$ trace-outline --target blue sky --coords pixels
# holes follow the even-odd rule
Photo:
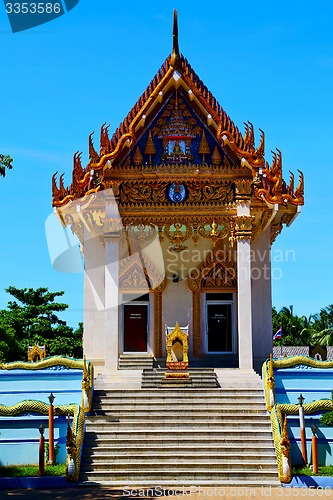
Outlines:
[[[285,228],[273,247],[273,257],[290,256],[282,262],[272,262],[279,279],[273,280],[273,303],[279,308],[293,304],[296,313],[309,315],[333,302],[331,187],[333,183],[331,152],[333,140],[333,37],[332,33],[333,7],[331,0],[323,0],[316,4],[307,0],[271,2],[262,1],[226,3],[214,1],[204,4],[195,0],[116,2],[109,0],[80,0],[79,4],[65,15],[45,25],[15,34],[11,32],[4,6],[0,4],[1,86],[0,151],[14,157],[14,168],[0,183],[0,204],[2,243],[0,249],[0,307],[5,307],[10,296],[3,291],[7,286],[28,287],[48,286],[52,291],[65,290],[64,300],[71,306],[65,317],[74,327],[83,317],[83,275],[57,273],[53,270],[48,256],[44,228],[45,219],[51,212],[51,178],[54,171],[66,172],[66,184],[70,183],[73,153],[79,149],[87,159],[88,135],[95,129],[97,146],[100,126],[105,121],[110,123],[110,132],[117,127],[147,85],[171,50],[172,8],[178,8],[180,48],[195,70],[241,130],[246,119],[266,132],[266,154],[277,146],[283,152],[284,178],[289,179],[288,170],[303,170],[305,177],[305,205],[301,214],[290,228]]]

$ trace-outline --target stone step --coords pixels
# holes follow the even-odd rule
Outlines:
[[[133,406],[140,405],[156,406],[159,405],[163,406],[172,405],[183,408],[194,407],[203,407],[208,405],[226,407],[234,406],[237,411],[243,408],[254,407],[258,406],[265,407],[265,402],[263,397],[257,396],[259,397],[240,397],[235,400],[231,397],[207,398],[203,398],[199,400],[195,398],[180,398],[176,397],[172,398],[168,397],[159,399],[155,397],[149,398],[124,398],[122,399],[118,397],[117,398],[93,399],[93,408],[99,408],[105,405],[115,405],[119,407],[123,405]]]
[[[89,463],[86,460],[81,464],[82,472],[98,472],[110,469],[114,473],[120,469],[124,469],[124,466],[129,471],[138,472],[142,471],[144,465],[152,473],[156,470],[176,470],[180,468],[184,471],[190,472],[207,470],[212,471],[219,471],[223,473],[236,470],[242,470],[245,472],[249,469],[253,469],[257,464],[252,461],[246,461],[232,460],[234,461],[207,459],[195,456],[195,460],[188,457],[170,457],[169,460],[164,459],[157,461],[150,458],[137,460],[121,459],[118,457],[100,460],[94,460]],[[263,458],[260,462],[260,471],[271,472],[276,474],[276,469],[274,461],[267,461]]]
[[[236,406],[228,405],[221,403],[214,402],[210,405],[204,402],[197,402],[187,405],[164,402],[158,403],[158,408],[153,404],[139,402],[135,404],[124,403],[100,404],[93,405],[95,406],[91,416],[98,415],[103,415],[103,413],[123,411],[129,413],[136,412],[143,412],[148,413],[173,411],[174,412],[190,412],[194,411],[207,412],[220,412],[226,415],[231,414],[236,414],[241,416],[247,414],[263,414],[267,416],[267,412],[264,403],[250,403],[246,405],[240,404]]]
[[[270,470],[263,470],[259,467],[253,467],[245,471],[241,469],[229,471],[215,470],[210,471],[204,470],[188,470],[180,467],[170,470],[162,468],[154,471],[148,470],[145,471],[141,470],[135,471],[124,468],[122,471],[114,472],[108,469],[96,471],[81,472],[81,481],[92,481],[104,484],[114,484],[116,480],[122,482],[123,486],[129,484],[129,480],[134,484],[138,484],[138,481],[142,481],[147,485],[152,486],[159,483],[162,477],[164,483],[171,481],[175,485],[191,484],[192,481],[200,482],[209,480],[213,484],[217,481],[229,481],[230,486],[235,485],[235,480],[240,481],[240,484],[245,484],[249,481],[253,484],[262,485],[265,480],[274,481],[276,486],[281,484],[277,482],[277,473]]]
[[[209,412],[205,412],[192,410],[179,412],[175,412],[170,409],[170,411],[154,411],[154,410],[143,412],[135,411],[131,412],[129,411],[125,412],[119,411],[111,412],[107,412],[103,415],[87,417],[87,425],[111,425],[116,420],[124,421],[125,420],[135,421],[140,420],[147,422],[147,418],[149,418],[149,422],[153,422],[157,420],[174,420],[176,419],[180,421],[204,421],[218,421],[222,423],[230,424],[235,423],[235,425],[257,424],[264,423],[270,424],[265,413],[245,413],[223,414],[220,410]]]
[[[87,429],[85,439],[105,439],[105,438],[122,440],[127,438],[133,442],[134,436],[136,440],[141,439],[147,440],[153,436],[159,437],[160,441],[174,441],[179,440],[179,435],[188,434],[190,441],[190,437],[204,439],[215,443],[217,439],[223,442],[230,441],[238,439],[238,442],[251,441],[256,442],[266,437],[272,442],[271,434],[271,430],[269,426],[265,426],[265,428],[255,429],[251,428],[245,429],[242,427],[214,427],[214,434],[211,428],[182,427],[182,428],[176,427],[171,430],[155,426],[152,428],[135,429],[135,434],[131,427],[119,426],[113,429]]]
[[[261,437],[256,434],[250,436],[246,434],[241,435],[225,434],[225,432],[216,436],[212,436],[210,430],[208,436],[203,433],[195,435],[192,430],[193,438],[191,435],[184,437],[176,433],[177,429],[165,435],[157,434],[153,429],[151,433],[143,434],[139,431],[131,432],[130,430],[118,429],[116,432],[108,433],[103,432],[98,434],[95,432],[87,431],[85,438],[85,446],[109,448],[109,447],[120,448],[125,446],[138,447],[156,446],[161,445],[174,448],[180,445],[185,448],[192,445],[199,446],[204,442],[208,448],[214,447],[218,447],[219,449],[241,447],[240,453],[244,448],[257,449],[264,447],[269,450],[273,446],[273,441],[270,432],[262,433]]]
[[[132,457],[153,457],[157,460],[166,458],[166,453],[177,453],[177,455],[184,454],[183,456],[189,455],[194,457],[199,456],[216,457],[221,457],[221,459],[233,459],[237,457],[241,460],[245,459],[251,461],[257,461],[258,457],[274,459],[274,464],[276,456],[274,448],[270,449],[265,445],[259,446],[255,451],[247,448],[240,450],[238,444],[233,451],[229,444],[223,443],[217,449],[215,445],[203,443],[199,443],[195,446],[188,444],[184,446],[177,444],[164,445],[162,450],[161,446],[157,445],[151,444],[145,448],[141,443],[136,444],[134,442],[129,451],[129,447],[124,445],[112,446],[86,446],[82,457],[86,457],[99,459],[106,456],[110,457],[114,455],[120,458],[121,456]]]
[[[121,370],[142,370],[146,369],[151,371],[153,367],[153,357],[146,354],[120,354],[118,361],[118,368]]]
[[[196,400],[198,398],[203,401],[207,399],[210,400],[233,401],[237,402],[239,401],[254,400],[265,401],[261,391],[250,393],[244,391],[230,392],[223,391],[223,393],[209,394],[203,393],[195,394],[191,393],[194,389],[186,391],[186,394],[184,391],[176,392],[177,390],[170,391],[167,389],[160,391],[156,395],[156,389],[152,389],[152,393],[147,393],[147,389],[142,389],[141,394],[123,394],[122,396],[119,394],[108,395],[94,394],[94,402],[112,400],[125,401],[126,399],[131,401],[142,400],[149,400],[156,402],[165,400],[174,401],[179,401],[183,402]]]
[[[135,377],[135,385],[108,390],[106,385],[100,384],[94,394],[93,407],[95,414],[87,417],[83,457],[80,480],[87,484],[98,483],[111,486],[144,485],[151,487],[162,485],[237,485],[278,486],[276,458],[269,417],[266,410],[260,378],[251,371],[221,369],[215,370],[191,369],[191,384],[183,383],[184,387],[179,386],[179,381],[163,380],[165,368],[142,371],[143,387],[134,389],[141,380],[141,374]],[[216,387],[219,381],[221,387]]]
[[[220,428],[227,432],[238,432],[242,427],[247,433],[256,425],[262,426],[262,430],[267,428],[270,432],[271,430],[270,424],[259,421],[254,422],[250,420],[237,422],[236,420],[231,422],[213,418],[205,419],[194,419],[178,418],[170,419],[166,417],[164,418],[155,418],[154,420],[149,419],[150,429],[158,428],[164,425],[170,428],[186,428],[186,424],[190,424],[192,429],[195,428],[199,429],[205,426],[209,429],[215,432],[216,428]],[[146,427],[147,422],[147,418],[130,419],[130,418],[122,420],[116,418],[111,422],[98,422],[98,434],[101,430],[113,432],[120,428],[132,427],[134,429],[142,429]],[[87,423],[87,430],[91,430],[97,427],[93,424]]]
[[[194,466],[209,465],[213,468],[224,467],[240,467],[244,468],[258,463],[258,457],[238,456],[236,454],[228,457],[223,454],[219,454],[197,453],[190,456],[184,452],[184,454],[178,455],[180,458],[165,455],[160,453],[155,456],[151,455],[140,455],[132,456],[131,454],[123,455],[118,454],[114,456],[99,455],[89,456],[83,455],[82,466],[92,465],[96,465],[96,468],[108,465],[120,466],[131,463],[131,467],[142,467],[142,464],[149,465],[152,471],[157,467],[167,464],[183,464],[185,460],[188,467]],[[270,457],[260,456],[260,468],[276,468],[276,461],[274,456]]]
[[[252,388],[240,387],[235,389],[231,388],[225,388],[207,389],[203,391],[198,389],[189,389],[189,391],[185,393],[180,389],[173,389],[168,392],[163,390],[163,393],[158,393],[153,389],[121,389],[107,390],[99,389],[94,391],[94,395],[100,397],[124,397],[131,397],[144,396],[148,397],[155,394],[158,399],[162,394],[164,398],[169,395],[172,397],[176,392],[177,397],[182,394],[186,397],[204,397],[208,396],[215,397],[221,397],[221,395],[236,395],[240,394],[257,395],[262,395],[264,391],[260,388]]]
[[[97,482],[96,479],[90,480],[81,480],[77,486],[94,486],[97,484],[109,488],[120,488],[129,499],[133,491],[135,495],[144,494],[153,495],[157,493],[158,497],[175,495],[181,498],[185,497],[191,493],[192,495],[197,493],[202,497],[206,496],[207,491],[211,492],[217,496],[211,498],[220,498],[221,495],[225,497],[225,492],[224,488],[239,486],[242,494],[245,487],[251,488],[264,488],[281,487],[281,483],[276,479],[269,479],[258,478],[252,479],[248,478],[244,479],[219,479],[211,476],[209,479],[205,478],[198,481],[188,480],[186,478],[166,480],[162,479],[141,479],[113,480],[111,481],[106,478]]]

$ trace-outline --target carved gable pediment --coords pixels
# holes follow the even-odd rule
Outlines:
[[[237,291],[237,277],[236,264],[227,257],[223,250],[216,248],[197,269],[195,269],[189,274],[188,281],[189,288],[193,291]]]
[[[120,262],[119,275],[119,287],[121,292],[130,292],[139,291],[143,293],[147,293],[154,290],[156,288],[162,283],[164,278],[156,270],[145,254],[136,253],[124,259]]]

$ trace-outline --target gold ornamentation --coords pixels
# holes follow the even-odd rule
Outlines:
[[[145,254],[140,252],[120,260],[119,277],[119,286],[121,291],[124,292],[132,290],[140,291],[146,293],[153,290],[163,282],[164,278],[155,268],[151,262]]]
[[[273,359],[271,355],[269,360],[264,362],[262,372],[265,391],[266,403],[266,407],[270,412],[274,442],[277,456],[279,480],[286,483],[290,482],[292,478],[290,457],[286,424],[285,415],[297,415],[299,411],[299,404],[276,404],[272,407],[270,401],[269,390],[274,374],[273,369],[286,368],[298,365],[310,366],[314,368],[327,369],[333,368],[333,361],[323,361],[314,359],[304,356],[297,356],[281,359]],[[333,411],[333,401],[329,399],[322,399],[303,404],[304,414],[317,413],[321,411]]]
[[[174,9],[173,12],[173,45],[170,63],[173,68],[177,69],[179,65],[180,59],[179,45],[178,38],[178,14],[176,9]]]
[[[189,226],[184,226],[182,223],[176,222],[174,224],[165,226],[164,229],[164,234],[167,238],[174,246],[171,250],[175,251],[179,250],[180,251],[185,249],[187,247],[183,247],[182,244],[189,239],[192,235],[193,229]]]
[[[200,330],[200,300],[201,296],[200,291],[192,290],[192,310],[193,340],[193,354],[195,358],[201,356]]]
[[[233,223],[231,227],[231,235],[229,240],[233,247],[235,241],[242,240],[250,240],[253,235],[253,226],[255,218],[254,216],[248,216],[243,215],[239,216],[233,216]]]
[[[157,289],[154,292],[154,320],[155,342],[155,348],[154,353],[157,358],[162,356],[162,292]]]
[[[99,156],[94,147],[93,140],[94,131],[89,136],[88,140],[89,148],[89,156],[90,162],[88,163],[98,163],[99,159]]]
[[[169,333],[166,327],[166,343],[167,355],[166,364],[168,371],[165,375],[166,377],[173,378],[174,376],[180,378],[188,378],[188,371],[187,373],[188,365],[188,334],[183,331],[179,325],[177,321],[174,329]],[[186,328],[188,329],[188,325]]]
[[[237,180],[235,181],[236,191],[236,201],[247,201],[251,198],[252,192],[252,186],[253,182],[252,179],[240,179],[242,180]]]
[[[135,152],[133,156],[133,163],[136,167],[137,166],[141,165],[143,161],[143,157],[140,151],[139,146],[137,146]]]
[[[189,196],[187,200],[188,203],[193,202],[211,202],[228,203],[232,203],[234,199],[234,195],[232,187],[232,183],[228,181],[210,181],[209,183],[199,180],[195,180],[191,179],[185,184],[189,192]]]
[[[206,226],[202,225],[197,228],[197,231],[199,235],[206,239],[210,239],[214,242],[218,239],[222,239],[228,236],[229,230],[228,226],[226,225],[220,225],[213,221],[210,225],[211,229],[210,230],[206,230]]]
[[[33,346],[28,346],[28,362],[34,362],[39,361],[45,358],[46,356],[46,345],[40,346],[36,344]]]
[[[325,361],[313,359],[305,356],[295,356],[282,359],[273,359],[273,368],[287,368],[298,365],[304,365],[316,368],[333,368],[333,361]]]
[[[279,221],[271,224],[271,229],[270,227],[271,233],[271,242],[272,244],[280,233],[281,233],[283,226],[281,221]]]
[[[190,378],[190,376],[189,372],[185,371],[178,371],[180,372],[175,371],[165,372],[165,377],[173,379],[176,378],[186,379]],[[186,364],[178,363],[174,367],[172,363],[170,363],[170,370],[184,370],[188,369]]]
[[[273,160],[270,167],[267,161],[262,171],[261,176],[261,186],[257,184],[254,188],[255,195],[260,199],[261,198],[272,204],[276,203],[285,205],[289,203],[292,205],[304,205],[304,176],[302,172],[298,170],[299,174],[299,185],[294,192],[294,175],[291,171],[291,176],[289,186],[284,186],[282,175],[282,155],[281,151],[277,149],[277,154],[272,150]]]
[[[132,290],[141,291],[145,293],[149,291],[150,287],[149,278],[145,273],[142,267],[141,263],[135,263],[130,269],[127,273],[123,273],[120,278],[119,283],[121,291]],[[133,257],[130,257],[129,260],[133,260]]]
[[[166,203],[166,189],[168,185],[168,182],[153,182],[143,183],[139,181],[134,182],[124,182],[122,185],[122,189],[120,195],[120,204],[127,203],[133,204],[136,203],[146,202],[151,204],[152,202],[157,203]]]
[[[149,162],[150,166],[152,164],[152,160],[151,156],[156,154],[156,150],[152,137],[151,130],[149,130],[148,138],[146,144],[144,154],[149,155],[150,159]]]
[[[205,161],[205,155],[210,154],[210,150],[205,134],[203,130],[202,133],[202,134],[198,149],[198,152],[201,156],[202,154],[202,162],[204,165]]]
[[[96,234],[105,237],[111,236],[118,237],[123,230],[122,220],[118,217],[110,217],[112,218],[104,217],[98,217],[96,220],[89,212],[88,216],[89,215],[91,226]]]
[[[67,368],[78,369],[84,369],[84,364],[83,360],[58,356],[52,356],[54,357],[49,357],[35,363],[25,362],[20,361],[7,363],[1,363],[0,368],[4,370],[22,369],[31,370],[36,370],[48,368],[56,366],[63,366]]]
[[[327,347],[325,346],[323,346],[319,343],[318,343],[313,347],[314,348],[310,347],[309,352],[309,354],[311,358],[315,358],[317,354],[318,355],[322,357],[320,358],[324,361],[328,360],[327,359],[327,350],[323,347]]]
[[[91,411],[92,399],[93,375],[93,367],[91,363],[84,358],[83,360],[58,356],[52,356],[33,363],[29,362],[20,362],[22,361],[7,363],[0,362],[0,369],[5,370],[13,370],[17,369],[26,370],[40,370],[58,366],[63,366],[69,369],[79,369],[83,370],[82,390],[84,381],[84,389],[82,392],[82,405],[85,411]]]
[[[217,146],[215,146],[212,156],[211,160],[212,164],[217,166],[221,165],[222,159],[222,157],[219,151]]]
[[[67,453],[70,459],[73,459],[77,450],[74,433],[70,425],[70,417],[68,414],[68,421],[66,439],[66,445]]]
[[[242,142],[237,144],[237,135],[227,130],[223,130],[223,124],[220,124],[219,129],[217,133],[218,138],[222,141],[223,144],[229,146],[235,155],[240,159],[245,158],[252,168],[257,168],[262,167],[264,164],[263,137],[263,133],[262,133],[259,147],[254,151],[254,132],[253,125],[247,126],[245,136]]]
[[[237,291],[237,272],[235,263],[231,261],[229,257],[227,257],[224,251],[217,246],[213,250],[199,267],[190,272],[188,279],[188,286],[193,291],[201,290],[228,291]]]

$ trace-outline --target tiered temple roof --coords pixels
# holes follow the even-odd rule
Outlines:
[[[117,191],[122,190],[122,179],[124,175],[143,180],[143,173],[148,177],[157,172],[161,175],[177,171],[190,173],[194,179],[196,173],[200,173],[203,167],[208,169],[213,180],[232,178],[242,180],[251,185],[252,198],[270,207],[277,204],[293,212],[296,208],[304,203],[304,175],[299,171],[299,185],[294,189],[294,177],[292,173],[288,185],[282,178],[282,154],[277,148],[270,163],[265,159],[265,134],[260,128],[259,144],[255,143],[254,126],[249,122],[245,123],[245,131],[243,135],[192,68],[185,57],[179,52],[177,12],[174,12],[173,49],[144,92],[111,137],[109,137],[109,125],[101,125],[99,154],[94,148],[92,132],[89,137],[89,161],[86,167],[82,166],[81,157],[82,153],[75,152],[71,186],[65,188],[62,174],[58,185],[56,172],[52,178],[53,207],[62,207],[70,202],[111,187]],[[169,124],[173,113],[173,128]]]

